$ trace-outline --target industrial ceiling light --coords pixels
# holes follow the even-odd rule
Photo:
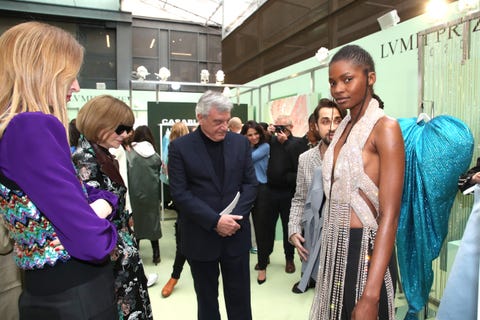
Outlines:
[[[170,70],[165,67],[161,67],[158,73],[155,73],[156,76],[162,81],[167,81],[168,79],[171,75]]]
[[[219,85],[223,84],[224,83],[225,75],[223,71],[222,70],[218,70],[216,73],[216,84]]]
[[[385,14],[378,18],[377,19],[378,22],[380,26],[381,30],[383,30],[387,29],[396,25],[400,22],[400,18],[398,14],[397,10],[391,10],[391,11]]]
[[[448,11],[448,4],[444,1],[446,0],[430,0],[427,5],[426,8],[426,12],[429,17],[433,20],[435,21],[439,21],[443,19],[447,13]]]

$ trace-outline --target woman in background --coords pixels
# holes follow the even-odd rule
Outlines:
[[[170,296],[172,292],[179,279],[185,263],[186,257],[180,252],[179,248],[180,238],[180,234],[178,228],[178,216],[174,226],[175,230],[176,250],[172,273],[170,278],[167,283],[162,290],[162,296],[166,298],[166,297]],[[169,138],[170,142],[174,140],[179,137],[183,136],[189,133],[188,127],[182,122],[177,122],[172,126],[171,131]],[[164,181],[168,182],[168,161],[162,164],[163,173],[165,176]],[[168,157],[165,158],[168,159]]]
[[[147,287],[147,281],[132,228],[133,222],[131,215],[125,208],[125,194],[127,190],[119,171],[117,162],[109,152],[108,148],[118,148],[133,129],[134,115],[130,107],[120,100],[108,95],[101,95],[90,100],[81,108],[77,116],[76,125],[82,135],[76,150],[72,158],[81,179],[88,185],[97,189],[110,191],[118,196],[118,206],[114,220],[118,234],[117,246],[110,257],[113,263],[115,282],[115,294],[117,301],[117,307],[120,319],[152,319],[152,312]]]
[[[75,150],[77,145],[78,145],[78,141],[80,137],[80,133],[76,127],[76,119],[72,119],[69,123],[68,131],[69,135],[69,142],[70,148],[72,155]]]
[[[266,269],[269,262],[269,256],[273,250],[274,234],[274,230],[275,226],[271,223],[272,219],[268,217],[270,212],[268,195],[266,183],[267,183],[267,169],[270,150],[270,146],[267,142],[263,126],[254,121],[250,120],[245,123],[242,128],[240,134],[246,136],[250,143],[252,150],[252,157],[257,179],[259,183],[256,200],[252,209],[252,216],[257,244],[258,250],[258,262],[255,268],[258,272],[257,283],[261,285],[266,281]]]
[[[13,27],[0,35],[0,215],[15,243],[16,264],[24,271],[24,289],[19,300],[20,319],[117,319],[113,285],[114,281],[108,255],[115,247],[117,236],[115,226],[109,221],[97,215],[87,202],[94,200],[78,179],[71,161],[67,130],[68,124],[66,105],[73,92],[80,91],[77,76],[83,61],[83,48],[69,33],[59,28],[38,22],[26,22]],[[103,204],[107,214],[111,212],[111,205],[116,205],[116,200],[109,203],[97,198],[96,204]],[[58,247],[58,239],[63,245]]]
[[[148,126],[143,125],[136,128],[130,145],[130,149],[127,153],[129,191],[134,221],[135,235],[138,242],[142,239],[148,239],[151,243],[153,254],[153,262],[156,266],[160,261],[160,255],[159,240],[162,236],[159,208],[160,208],[160,178],[161,160],[159,155],[156,151],[154,138],[152,133]]]

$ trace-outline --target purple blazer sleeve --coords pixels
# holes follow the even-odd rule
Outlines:
[[[98,262],[104,260],[114,248],[116,244],[117,235],[115,227],[107,220],[99,218],[90,207],[80,182],[77,178],[70,155],[65,128],[56,117],[38,112],[30,113],[26,112],[15,116],[9,124],[0,141],[0,167],[4,175],[15,182],[29,197],[32,201],[53,225],[62,244],[71,256],[85,261]]]

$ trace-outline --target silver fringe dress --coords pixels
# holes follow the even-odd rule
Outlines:
[[[341,319],[344,296],[344,284],[346,272],[349,246],[351,208],[362,222],[363,228],[360,257],[356,279],[356,302],[361,297],[367,280],[369,256],[374,243],[378,224],[368,205],[360,195],[360,191],[366,195],[377,211],[379,211],[378,188],[365,173],[362,155],[362,150],[376,122],[385,115],[383,110],[379,108],[377,100],[371,99],[364,116],[354,125],[348,138],[338,155],[332,184],[332,171],[335,146],[351,118],[349,114],[341,123],[324,157],[323,166],[323,180],[326,197],[320,257],[319,269],[314,299],[310,313],[310,319],[327,320]],[[394,320],[394,287],[390,273],[387,268],[384,280],[387,291],[389,319]]]

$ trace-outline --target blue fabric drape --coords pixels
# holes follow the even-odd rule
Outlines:
[[[406,160],[404,185],[401,210],[397,234],[397,252],[403,289],[409,305],[409,309],[405,319],[417,319],[417,313],[426,305],[433,280],[432,261],[439,255],[442,245],[448,231],[448,220],[457,190],[458,177],[467,170],[472,158],[473,150],[473,137],[469,128],[460,120],[450,116],[440,115],[427,122],[422,121],[418,123],[416,118],[403,118],[399,120],[405,143]]]

